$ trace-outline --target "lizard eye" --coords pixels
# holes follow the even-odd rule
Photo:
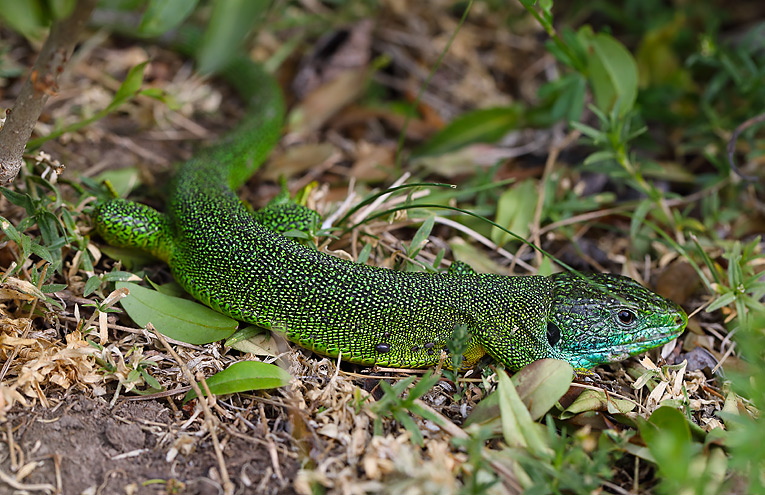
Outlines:
[[[637,318],[634,312],[627,310],[622,310],[618,312],[616,316],[620,324],[628,326],[633,324]]]
[[[553,322],[548,322],[546,335],[549,345],[553,348],[560,340],[560,330]]]

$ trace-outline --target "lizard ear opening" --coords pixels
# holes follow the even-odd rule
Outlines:
[[[548,322],[546,334],[549,345],[553,347],[559,342],[561,337],[560,330],[557,325],[552,322]]]

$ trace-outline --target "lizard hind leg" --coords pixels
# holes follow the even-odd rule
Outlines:
[[[105,241],[115,246],[137,248],[145,251],[165,261],[169,259],[172,245],[168,220],[165,215],[148,206],[123,199],[114,199],[98,205],[95,209],[93,215],[96,230]]]
[[[320,215],[315,211],[309,208],[293,202],[283,202],[275,204],[270,204],[263,208],[254,212],[253,216],[256,221],[265,227],[274,232],[282,234],[292,231],[297,231],[302,232],[307,235],[311,235],[317,228],[321,221]]]

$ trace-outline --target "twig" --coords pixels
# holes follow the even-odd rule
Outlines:
[[[531,228],[532,244],[536,246],[541,246],[541,234],[542,236],[541,221],[542,209],[545,199],[545,183],[553,168],[561,151],[578,139],[580,135],[580,131],[573,131],[562,140],[555,144],[553,146],[548,154],[539,188],[539,192]],[[520,257],[524,254],[528,247],[526,244],[521,245],[516,254],[516,260],[520,261]],[[535,250],[538,265],[542,264],[542,254],[540,250]],[[511,273],[513,271],[515,264],[520,264],[519,262],[513,261],[510,266]]]
[[[53,485],[45,483],[43,484],[23,484],[17,481],[11,476],[0,470],[0,480],[8,485],[12,488],[16,490],[29,491],[43,491],[49,493],[54,493],[56,489]]]
[[[0,132],[0,184],[9,184],[16,176],[23,162],[22,156],[28,140],[49,96],[57,92],[59,78],[72,54],[80,32],[85,25],[98,0],[79,0],[71,15],[66,19],[55,21],[34,65],[17,98],[13,108]]]
[[[13,429],[12,422],[8,421],[6,424],[7,430],[7,436],[8,440],[7,443],[9,452],[10,464],[12,471],[17,471],[19,464],[16,455],[16,449],[15,442],[13,436]]]
[[[470,228],[448,218],[436,216],[434,219],[435,223],[439,223],[451,227],[468,235],[493,251],[514,263],[531,272],[535,272],[535,270],[532,266],[506,250],[500,247],[489,239]]]
[[[224,491],[225,495],[232,495],[234,490],[234,486],[230,479],[225,462],[220,444],[215,431],[215,419],[210,408],[208,401],[212,401],[213,397],[206,382],[203,377],[201,381],[207,393],[206,397],[203,393],[197,382],[185,363],[169,344],[163,335],[156,330],[150,322],[146,326],[147,330],[154,333],[173,358],[174,358],[180,367],[184,375],[197,395],[205,416],[205,421],[213,442],[213,445],[218,463]]]
[[[561,227],[591,220],[628,211],[635,207],[637,204],[629,204],[625,203],[614,207],[585,213],[552,223],[546,226],[539,231],[540,236],[546,233],[557,229]],[[712,193],[722,188],[729,182],[727,178],[710,187],[682,198],[671,199],[666,201],[666,206],[670,208],[687,204],[691,204]]]
[[[354,218],[360,220],[365,218],[388,198],[391,193],[383,194],[378,197],[370,204],[355,213]],[[409,172],[406,172],[390,186],[390,190],[405,183],[411,175]],[[355,224],[357,220],[350,220]]]
[[[107,328],[141,335],[146,335],[146,331],[143,329],[137,329],[117,324],[107,323]],[[170,338],[166,338],[167,341],[173,345],[180,346],[199,351],[203,351],[205,347],[187,343]],[[82,320],[72,317],[63,315],[59,315],[58,318],[62,320],[69,321],[76,323],[80,322]]]

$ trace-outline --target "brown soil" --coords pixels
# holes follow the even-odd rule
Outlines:
[[[31,473],[23,480],[23,484],[48,484],[61,489],[63,494],[96,493],[159,493],[220,494],[221,486],[214,449],[209,437],[200,438],[179,430],[173,419],[174,412],[157,401],[124,402],[112,408],[104,400],[75,395],[51,409],[37,407],[29,409],[17,408],[8,415],[5,432],[12,432],[15,453],[11,457],[7,443],[0,443],[3,460],[0,467],[5,473],[14,472],[13,463],[35,465]],[[294,492],[290,482],[298,468],[297,460],[284,456],[279,459],[283,480],[274,475],[267,449],[233,436],[221,440],[225,459],[238,493],[289,494]],[[168,454],[177,448],[178,452],[174,459],[168,461]]]

